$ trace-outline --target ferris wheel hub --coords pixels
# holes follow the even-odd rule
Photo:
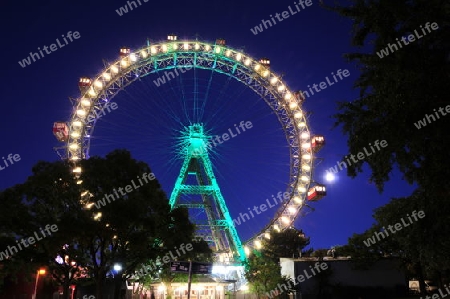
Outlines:
[[[196,123],[187,127],[187,129],[183,137],[184,141],[182,146],[185,148],[185,154],[193,157],[197,157],[206,154],[209,146],[208,140],[212,137],[205,133],[203,124]]]

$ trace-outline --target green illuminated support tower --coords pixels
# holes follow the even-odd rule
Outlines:
[[[208,141],[210,137],[206,135],[202,124],[193,124],[188,127],[181,138],[180,149],[181,156],[184,160],[181,169],[170,198],[170,204],[172,208],[179,206],[189,208],[191,220],[195,223],[197,228],[196,236],[203,239],[209,243],[215,254],[216,262],[241,262],[246,259],[243,247],[213,172],[212,165],[208,153]]]

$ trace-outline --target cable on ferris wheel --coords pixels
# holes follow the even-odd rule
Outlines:
[[[79,79],[80,96],[76,98],[74,110],[68,122],[54,122],[53,132],[57,140],[66,144],[62,147],[55,148],[62,158],[73,163],[73,173],[77,178],[83,170],[77,163],[82,159],[88,159],[91,140],[99,112],[104,110],[115,96],[122,90],[135,81],[145,76],[162,70],[188,67],[213,71],[230,77],[244,84],[264,100],[277,117],[286,136],[289,150],[290,169],[288,187],[289,199],[279,209],[272,220],[259,232],[244,243],[245,254],[249,253],[251,248],[261,248],[261,238],[270,238],[270,230],[281,231],[292,226],[306,202],[319,200],[326,195],[326,185],[315,183],[312,179],[313,166],[315,155],[325,144],[324,136],[311,135],[304,112],[301,107],[305,97],[301,91],[291,91],[282,78],[271,70],[269,58],[255,59],[242,51],[229,47],[224,39],[218,39],[213,43],[196,40],[178,40],[177,35],[169,35],[166,41],[154,42],[147,41],[147,45],[136,50],[121,48],[119,52],[119,58],[111,63],[105,63],[105,68],[92,78],[84,77]],[[92,207],[87,192],[83,192],[82,198],[86,204],[86,208]],[[100,218],[101,212],[94,216]]]

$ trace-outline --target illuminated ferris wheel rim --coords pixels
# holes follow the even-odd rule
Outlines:
[[[77,160],[89,158],[90,138],[94,130],[98,111],[105,109],[111,100],[123,89],[136,80],[156,72],[174,68],[194,68],[214,71],[229,76],[242,83],[259,95],[269,106],[277,116],[286,135],[290,153],[290,173],[287,191],[290,195],[288,200],[279,209],[272,221],[259,232],[247,241],[246,245],[252,247],[260,247],[260,239],[264,237],[270,237],[266,234],[271,230],[284,230],[292,225],[304,204],[311,182],[313,163],[313,152],[312,141],[305,116],[301,108],[304,97],[301,92],[292,92],[279,76],[270,70],[270,61],[265,58],[257,60],[242,51],[226,46],[224,40],[218,39],[215,43],[211,43],[195,40],[186,40],[178,41],[176,36],[168,36],[168,40],[156,43],[149,43],[145,46],[135,51],[125,48],[120,49],[120,58],[106,66],[101,72],[92,79],[82,77],[79,82],[81,96],[77,98],[75,108],[68,126],[68,136],[65,149],[66,158],[74,162],[73,172],[78,175],[82,170],[77,164]]]

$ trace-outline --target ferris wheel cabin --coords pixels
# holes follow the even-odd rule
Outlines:
[[[271,67],[270,66],[270,59],[269,59],[265,57],[263,59],[262,57],[259,61],[261,64],[262,65],[266,67],[267,68]]]
[[[131,49],[126,47],[122,47],[119,52],[120,57],[125,57],[129,55],[130,55],[131,51]]]
[[[318,135],[311,137],[311,146],[314,152],[318,152],[325,144],[324,136]]]
[[[66,123],[64,122],[54,122],[53,129],[53,133],[57,140],[61,142],[65,142],[68,140],[69,134],[69,129]]]
[[[307,200],[310,201],[317,201],[324,197],[326,194],[326,186],[321,184],[318,184],[310,188],[307,194]]]
[[[220,38],[216,40],[216,45],[218,45],[225,46],[226,44],[226,40],[221,38]]]
[[[299,102],[302,103],[305,101],[305,97],[302,91],[298,91],[294,92],[294,95]]]

